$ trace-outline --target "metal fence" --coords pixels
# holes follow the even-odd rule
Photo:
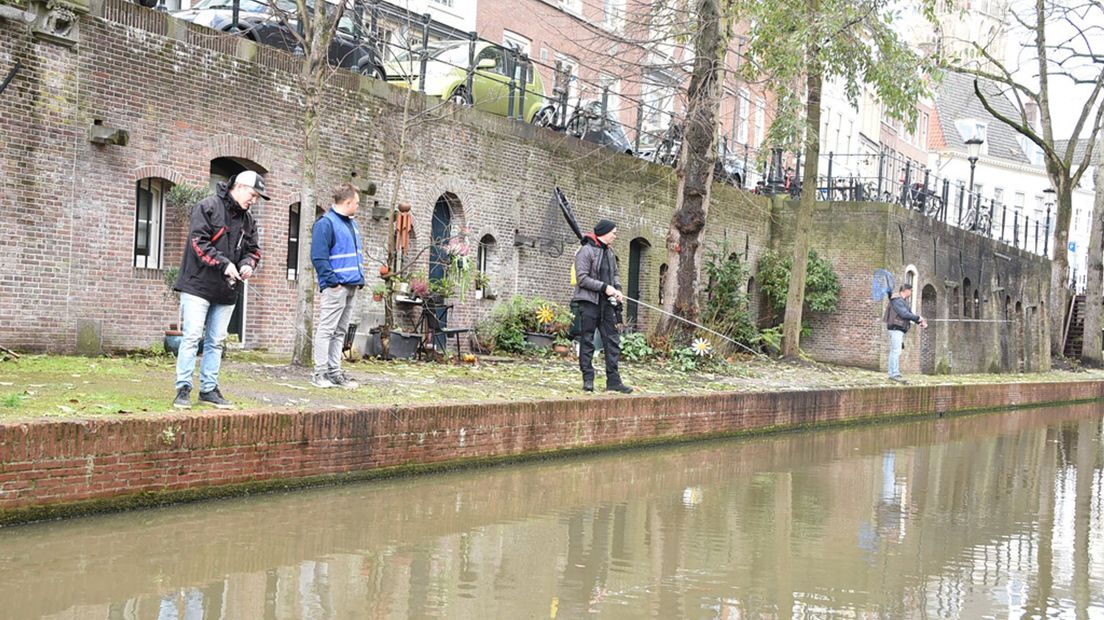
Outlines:
[[[919,212],[928,217],[1045,257],[1050,254],[1053,204],[1047,204],[1039,216],[1033,218],[1024,212],[1025,205],[1009,205],[994,197],[987,197],[966,187],[966,182],[942,177],[925,166],[889,152],[850,154],[827,153],[820,156],[817,184],[817,199],[825,201],[871,201],[896,204]],[[786,191],[797,197],[802,187],[800,157],[793,169],[787,169],[773,187],[777,191]]]

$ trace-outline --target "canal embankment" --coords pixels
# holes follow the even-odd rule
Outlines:
[[[0,525],[60,517],[452,468],[764,432],[872,422],[904,417],[948,415],[1009,408],[1095,400],[1104,398],[1104,380],[1077,381],[1021,381],[1013,383],[948,384],[676,395],[602,396],[536,401],[464,402],[400,405],[369,405],[301,411],[281,409],[158,415],[154,417],[39,420],[0,423]]]

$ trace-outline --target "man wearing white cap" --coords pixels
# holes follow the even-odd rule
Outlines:
[[[218,183],[215,194],[199,202],[192,210],[189,230],[179,275],[173,290],[181,292],[181,307],[183,338],[178,350],[174,408],[191,408],[190,398],[199,342],[203,340],[203,358],[200,369],[200,387],[199,402],[225,409],[232,408],[234,404],[224,398],[218,386],[218,380],[223,347],[238,295],[237,284],[251,277],[258,265],[261,255],[257,240],[256,224],[248,210],[260,199],[268,200],[262,176],[252,171],[244,171],[225,183]]]

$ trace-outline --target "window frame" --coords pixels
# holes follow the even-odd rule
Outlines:
[[[164,254],[164,234],[166,203],[165,196],[172,186],[172,181],[159,177],[146,177],[135,182],[134,233],[134,241],[132,257],[133,268],[158,270],[162,269]],[[147,214],[146,219],[142,220],[143,190],[148,195]],[[144,232],[146,241],[144,247],[140,242],[140,231]]]

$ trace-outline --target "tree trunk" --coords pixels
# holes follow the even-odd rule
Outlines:
[[[1069,304],[1069,261],[1067,249],[1072,208],[1072,186],[1067,179],[1059,178],[1055,184],[1057,205],[1055,214],[1054,237],[1050,299],[1050,328],[1051,352],[1052,356],[1061,356],[1063,352],[1062,335],[1065,323],[1065,311]],[[1055,176],[1051,175],[1051,180],[1055,181]]]
[[[309,57],[304,66],[303,80],[305,85],[303,122],[304,136],[303,168],[301,174],[299,241],[295,313],[295,325],[292,356],[292,365],[303,366],[312,365],[313,303],[317,283],[311,257],[312,232],[317,201],[316,190],[320,152],[319,129],[322,85],[325,74],[329,69],[327,62],[329,43],[328,37],[321,37],[327,28],[315,28]]]
[[[815,46],[811,46],[807,54],[805,145],[802,189],[795,219],[792,262],[783,325],[783,337],[782,354],[785,359],[797,359],[800,352],[800,338],[807,271],[810,231],[815,205],[819,161],[822,78],[820,64],[817,58],[819,51]],[[809,15],[816,15],[819,9],[819,0],[808,0]]]
[[[1087,250],[1087,277],[1085,315],[1081,361],[1085,366],[1100,367],[1104,364],[1104,353],[1102,349],[1101,319],[1104,302],[1104,166],[1097,166],[1095,180],[1095,195],[1090,239]],[[1064,247],[1055,247],[1056,251],[1065,254]],[[1104,154],[1104,141],[1101,141],[1099,150]],[[1056,315],[1063,316],[1065,312],[1055,311]]]
[[[672,218],[667,239],[669,269],[665,286],[665,310],[695,322],[701,316],[698,300],[698,281],[701,259],[701,234],[707,219],[716,153],[715,147],[721,86],[723,79],[725,53],[732,34],[730,19],[723,16],[720,0],[701,0],[698,4],[695,62],[688,91],[688,110],[681,155],[678,168],[679,188],[675,212]],[[669,333],[678,326],[688,335],[693,329],[665,315],[657,326],[660,333]]]

